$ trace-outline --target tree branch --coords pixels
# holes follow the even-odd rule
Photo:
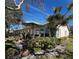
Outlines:
[[[12,10],[20,10],[22,3],[23,5],[24,0],[21,0],[21,1],[18,6],[16,3],[16,0],[14,0],[14,1],[16,8],[11,8],[13,7],[6,6],[7,9]]]
[[[17,9],[20,9],[22,4],[23,4],[24,0],[20,0],[22,1],[20,2]]]

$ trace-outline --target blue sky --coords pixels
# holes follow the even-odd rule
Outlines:
[[[74,1],[72,0],[44,0],[44,5],[43,6],[45,7],[39,7],[37,2],[37,4],[32,4],[31,5],[30,0],[26,0],[28,1],[22,5],[21,9],[23,13],[22,17],[22,21],[23,19],[24,21],[29,23],[30,22],[37,23],[38,24],[42,24],[42,25],[47,23],[47,18],[49,15],[53,15],[53,10],[51,10],[55,7],[62,7],[61,15],[62,14],[66,14],[64,13],[68,10],[66,8],[68,4],[72,3]],[[29,3],[29,11],[27,11],[26,7],[26,3]],[[73,25],[73,21],[72,20],[68,22],[69,25]],[[70,11],[68,14],[68,15],[73,13],[73,11]],[[16,0],[17,4],[19,3],[19,0]],[[39,2],[39,4],[40,4],[40,3]]]

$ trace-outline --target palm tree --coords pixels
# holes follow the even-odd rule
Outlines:
[[[56,28],[57,25],[62,23],[63,21],[67,21],[66,22],[74,17],[73,16],[72,14],[70,15],[68,15],[66,14],[71,10],[72,10],[73,4],[71,4],[73,3],[69,4],[67,8],[69,10],[63,15],[60,13],[62,8],[60,7],[53,8],[54,15],[50,15],[47,20],[48,20],[49,23],[48,24],[50,31],[50,32],[55,34]],[[66,17],[65,18],[66,15],[68,16]]]
[[[54,15],[55,14],[56,14],[60,13],[61,9],[61,7],[55,7],[57,8],[53,8]]]
[[[69,15],[66,19],[67,21],[73,19],[73,14]]]
[[[71,3],[67,6],[67,10],[63,16],[67,21],[73,19],[73,14],[71,14],[66,17],[67,14],[69,14],[67,13],[73,9],[73,3]]]
[[[56,27],[59,23],[60,25],[63,20],[63,16],[57,11],[54,15],[49,16],[48,19],[47,19],[49,23],[48,22],[48,26],[50,30],[51,35],[54,35],[55,33]]]
[[[73,3],[69,4],[67,7],[67,11],[65,12],[64,17],[66,16],[69,11],[73,9]]]

